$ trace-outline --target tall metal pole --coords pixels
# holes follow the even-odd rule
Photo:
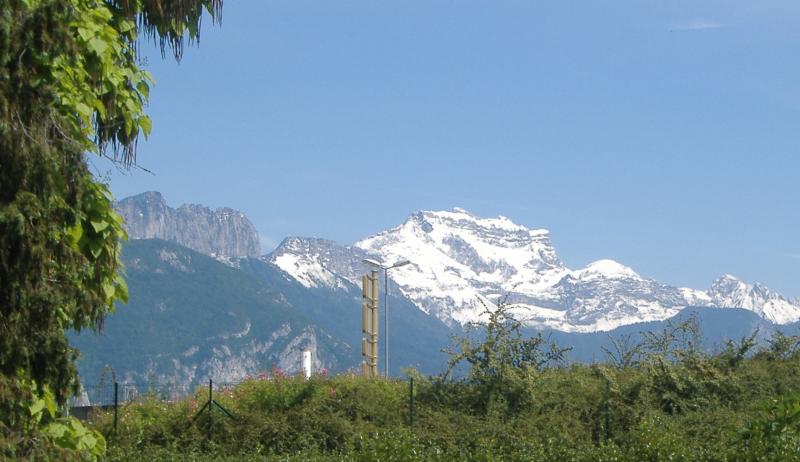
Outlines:
[[[366,258],[362,261],[374,267],[379,268],[384,270],[384,286],[385,284],[384,300],[386,308],[385,311],[385,331],[384,335],[385,343],[384,349],[385,359],[385,377],[389,378],[389,337],[388,332],[389,328],[388,313],[388,298],[389,294],[388,275],[388,270],[412,263],[408,260],[403,260],[398,262],[393,265],[389,266],[370,258]],[[375,295],[375,302],[380,295]],[[376,293],[377,289],[373,292]]]
[[[385,324],[384,336],[385,342],[385,375],[388,380],[389,376],[389,327],[388,304],[388,295],[389,291],[388,280],[388,267],[384,267],[385,283],[385,300],[384,304],[385,308],[385,318],[384,316]]]
[[[212,414],[213,392],[213,380],[209,378],[209,390],[208,413],[208,418],[209,420],[207,432],[207,439],[209,443],[212,438],[212,430],[213,418]]]

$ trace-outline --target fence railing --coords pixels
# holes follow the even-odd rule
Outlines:
[[[134,402],[147,399],[154,399],[167,402],[177,402],[202,392],[204,400],[206,392],[208,396],[208,405],[220,406],[213,400],[213,392],[230,389],[242,383],[241,381],[233,382],[216,382],[209,380],[206,385],[198,384],[184,385],[123,382],[115,382],[89,387],[83,387],[79,393],[68,401],[70,415],[82,420],[89,420],[93,412],[113,410],[114,414],[113,426],[115,432],[117,427],[119,407]]]
[[[169,402],[178,401],[195,395],[201,389],[206,390],[209,382],[179,385],[169,384],[122,382],[111,382],[111,383],[88,387],[84,387],[78,394],[69,400],[69,407],[95,407],[110,406],[116,404],[124,404],[145,399],[155,399]],[[223,390],[232,388],[242,383],[242,381],[222,382],[212,381],[213,390]]]
[[[166,402],[176,402],[191,397],[196,397],[206,403],[196,413],[191,420],[192,424],[202,413],[207,413],[209,417],[208,424],[209,437],[210,439],[212,412],[217,411],[231,419],[236,420],[235,416],[214,399],[214,393],[227,391],[239,385],[244,381],[228,382],[216,382],[209,380],[206,384],[180,385],[122,383],[116,382],[82,389],[80,393],[69,400],[70,415],[82,420],[89,420],[95,411],[113,411],[113,433],[117,433],[119,410],[121,406],[141,400],[155,399]],[[408,415],[409,425],[413,427],[414,417],[414,380],[410,377],[408,392]]]

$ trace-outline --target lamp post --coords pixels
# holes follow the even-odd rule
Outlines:
[[[389,292],[388,281],[388,270],[407,265],[411,263],[409,260],[402,260],[393,264],[393,265],[388,266],[374,259],[366,258],[362,262],[380,268],[384,271],[385,288],[384,291],[384,300],[385,314],[384,319],[385,323],[384,336],[384,341],[385,345],[384,349],[385,367],[385,376],[389,378],[389,332],[388,309],[388,296]]]

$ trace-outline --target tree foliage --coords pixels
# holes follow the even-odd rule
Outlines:
[[[535,377],[545,366],[561,363],[565,354],[572,348],[563,348],[543,337],[541,333],[527,338],[521,333],[522,323],[513,317],[511,311],[513,306],[502,299],[495,308],[478,299],[484,308],[483,316],[486,322],[467,324],[467,331],[474,335],[458,336],[453,338],[453,347],[446,351],[450,356],[444,378],[448,378],[454,369],[465,361],[470,367],[467,378],[469,382],[475,385],[478,392],[475,402],[476,406],[488,410],[502,412],[513,411],[529,404],[530,396],[526,393]]]
[[[121,276],[120,241],[125,238],[121,218],[112,210],[110,191],[93,177],[87,165],[87,155],[105,155],[126,168],[134,162],[137,139],[150,133],[151,121],[144,112],[153,78],[139,65],[138,36],[140,30],[180,57],[184,43],[198,40],[200,20],[204,9],[217,19],[223,0],[5,0],[0,7],[0,371],[5,391],[21,399],[36,400],[36,390],[50,389],[61,403],[78,384],[74,364],[76,357],[65,336],[65,329],[101,328],[104,317],[114,309],[114,303],[127,299],[127,289]],[[16,402],[4,401],[0,406],[0,427],[23,426]]]

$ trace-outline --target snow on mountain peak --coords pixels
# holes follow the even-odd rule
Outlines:
[[[314,238],[288,237],[270,254],[266,258],[307,288],[325,287],[338,289],[346,287],[348,283],[356,284],[359,278],[360,263],[365,254],[357,249],[341,246],[332,241]]]
[[[743,283],[743,281],[735,276],[727,273],[723,275],[715,282],[721,282],[719,283],[726,282],[734,282]]]
[[[458,209],[452,211],[424,211],[413,214],[400,226],[359,241],[354,245],[370,254],[378,255],[385,261],[408,259],[414,264],[391,271],[390,276],[398,283],[405,294],[424,310],[435,314],[446,322],[465,322],[471,319],[459,319],[459,311],[475,312],[478,295],[495,295],[513,292],[524,294],[537,293],[543,288],[557,282],[566,272],[549,240],[549,233],[545,230],[531,230],[504,217],[480,218]]]
[[[776,293],[767,287],[758,283],[749,284],[727,273],[715,281],[708,293],[714,305],[721,307],[746,308],[755,312],[764,318],[779,324],[783,324],[800,320],[800,300],[791,300]]]
[[[688,306],[732,307],[749,309],[772,322],[785,323],[800,319],[800,300],[789,300],[759,284],[748,284],[731,275],[725,275],[714,282],[709,291],[673,287],[641,276],[632,269],[614,260],[602,259],[575,270],[568,269],[558,257],[546,229],[529,229],[504,217],[482,218],[460,208],[447,211],[422,211],[412,214],[399,226],[366,238],[349,247],[320,239],[288,238],[267,258],[308,288],[345,288],[357,284],[366,269],[361,260],[367,256],[389,262],[409,260],[411,264],[389,270],[389,276],[406,296],[422,310],[451,325],[479,321],[484,308],[480,300],[492,302],[507,296],[515,314],[531,326],[549,327],[564,331],[585,332],[607,330],[634,323],[667,319]]]
[[[572,273],[573,277],[585,279],[599,277],[609,279],[623,279],[628,278],[637,279],[641,279],[640,275],[630,268],[613,260],[607,259],[602,259],[591,263],[584,268],[577,270]]]
[[[407,221],[420,221],[439,222],[450,226],[463,227],[467,222],[485,230],[498,230],[516,232],[529,232],[535,235],[550,233],[543,229],[532,230],[513,222],[508,218],[501,215],[494,218],[481,218],[462,208],[458,207],[454,207],[451,211],[421,211],[411,215]]]

